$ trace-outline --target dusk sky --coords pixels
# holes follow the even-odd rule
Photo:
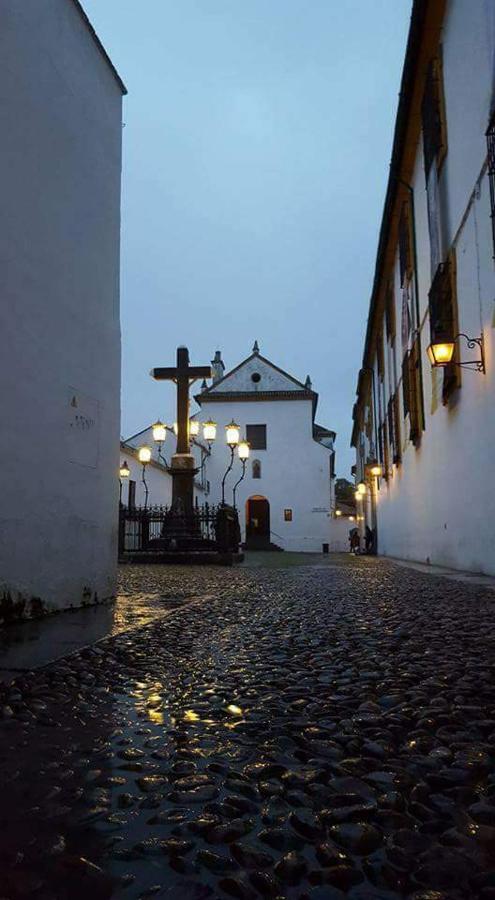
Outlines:
[[[175,419],[173,386],[151,380],[150,367],[174,364],[176,345],[187,344],[193,364],[208,364],[218,348],[228,369],[249,355],[256,338],[262,354],[302,381],[309,373],[319,397],[317,422],[337,431],[337,475],[349,477],[354,455],[349,448],[352,408],[362,351],[411,4],[409,0],[126,0],[83,0],[84,8],[129,90],[124,101],[122,223],[122,321],[123,347],[122,436],[128,437],[159,417],[170,423]]]

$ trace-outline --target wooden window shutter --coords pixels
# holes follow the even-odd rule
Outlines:
[[[445,112],[442,72],[440,59],[436,58],[430,62],[427,73],[421,109],[422,121],[424,162],[425,174],[428,181],[428,174],[434,161],[439,169],[447,148],[446,135]]]
[[[490,213],[492,229],[493,253],[495,259],[495,111],[491,119],[490,124],[486,133],[487,141],[487,168],[489,181],[490,195],[490,201],[491,211]]]
[[[445,290],[444,301],[448,308],[445,313],[446,318],[451,322],[451,338],[459,333],[457,294],[457,284],[456,261],[455,249],[453,247],[450,252],[447,264],[448,268],[448,278]],[[451,396],[461,385],[461,368],[454,364],[459,361],[459,355],[458,344],[456,343],[453,360],[451,365],[445,367],[444,372],[442,392],[442,401],[445,406],[448,403]]]
[[[400,285],[402,287],[411,280],[413,271],[412,234],[412,222],[410,205],[406,200],[402,207],[399,223],[399,253]]]

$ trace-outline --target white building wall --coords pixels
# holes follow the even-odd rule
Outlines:
[[[99,601],[113,596],[117,549],[116,507],[119,487],[115,475],[118,464],[120,363],[119,264],[122,89],[73,0],[3,0],[1,12],[0,47],[0,158],[2,208],[0,235],[2,298],[0,305],[1,460],[0,551],[0,620],[14,612],[25,615]]]
[[[487,375],[462,369],[462,386],[447,407],[441,404],[442,371],[432,370],[425,350],[429,342],[428,293],[431,283],[430,255],[422,149],[419,144],[414,180],[418,275],[422,330],[421,334],[425,415],[425,429],[418,449],[407,440],[401,399],[401,422],[403,437],[402,465],[394,468],[388,483],[382,478],[377,496],[379,552],[387,555],[495,575],[495,493],[491,471],[495,433],[495,368],[494,364],[495,284],[488,179],[482,168],[486,158],[485,132],[488,124],[493,62],[487,47],[486,5],[465,0],[452,0],[448,7],[443,36],[443,65],[448,147],[440,178],[440,191],[444,216],[444,257],[454,241],[456,252],[459,330],[473,337],[484,336]],[[397,334],[399,362],[402,358],[400,347],[400,290],[396,289]],[[477,354],[461,342],[462,359],[473,358]]]
[[[154,462],[146,466],[145,477],[149,492],[148,505],[170,506],[172,498],[172,478],[164,468]],[[146,491],[142,480],[143,474],[143,466],[136,457],[126,450],[121,450],[121,465],[126,461],[130,471],[129,478],[122,480],[122,502],[125,506],[129,506],[129,482],[135,481],[135,506],[145,506]]]
[[[310,399],[293,401],[228,401],[208,402],[204,399],[200,416],[203,422],[210,416],[217,424],[217,438],[211,456],[206,465],[206,475],[211,485],[211,502],[219,502],[221,498],[221,480],[230,460],[230,452],[225,443],[225,426],[234,418],[241,427],[241,438],[245,433],[246,424],[267,424],[267,450],[252,450],[246,469],[246,478],[237,489],[237,500],[243,541],[246,533],[246,501],[252,496],[264,496],[270,503],[271,541],[286,550],[321,552],[323,543],[329,543],[330,527],[330,485],[329,468],[330,450],[312,439],[312,403]],[[232,488],[243,470],[236,454],[234,467],[226,483],[226,503],[232,503]],[[255,458],[261,461],[261,479],[252,478],[252,462]],[[292,522],[283,521],[285,508],[293,510]]]

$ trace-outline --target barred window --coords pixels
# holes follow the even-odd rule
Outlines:
[[[423,142],[425,175],[427,180],[433,161],[439,168],[446,153],[446,126],[445,122],[443,90],[440,59],[435,59],[430,62],[427,74],[422,103],[422,120]]]
[[[495,112],[491,119],[490,125],[486,133],[487,141],[487,148],[488,154],[487,158],[490,195],[492,232],[493,246],[493,255],[495,260]]]
[[[458,326],[456,292],[456,278],[455,255],[452,249],[447,261],[439,265],[433,280],[428,297],[429,304],[430,334],[432,342],[452,341],[458,333]],[[456,349],[454,356],[453,364],[445,367],[444,372],[442,399],[445,405],[453,391],[460,386],[460,368],[454,364],[458,353]]]

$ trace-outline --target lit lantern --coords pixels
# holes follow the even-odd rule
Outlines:
[[[250,444],[246,441],[240,441],[238,445],[238,456],[241,461],[245,461],[249,458],[250,450]]]
[[[126,461],[124,461],[120,468],[119,472],[120,478],[128,478],[130,475],[130,470]]]
[[[152,432],[154,441],[161,444],[165,441],[166,437],[166,426],[159,420],[152,425]]]
[[[455,344],[453,341],[440,341],[438,342],[432,342],[427,348],[427,352],[431,363],[433,367],[444,367],[451,363],[454,354]]]
[[[145,445],[144,445],[139,448],[138,453],[138,458],[140,462],[144,465],[148,464],[151,459],[151,448]]]
[[[357,490],[359,494],[364,495],[366,494],[366,485],[364,482],[360,482],[357,486]]]
[[[336,509],[335,512],[335,516],[337,517],[341,517],[342,515],[342,511],[340,509]]]
[[[370,468],[370,472],[372,476],[376,477],[380,477],[382,474],[382,467],[380,463],[379,464],[376,460],[371,463]]]
[[[361,501],[363,500],[363,496],[361,492],[358,490],[357,489],[354,493],[355,498],[357,501]]]
[[[191,436],[194,437],[198,436],[200,427],[200,425],[199,421],[195,419],[191,419],[189,423],[189,431]]]
[[[353,522],[354,520],[355,522],[355,517],[352,515],[349,516],[349,521]]]
[[[175,422],[173,424],[173,430],[176,436],[178,436],[178,424],[179,423]]]
[[[229,447],[233,448],[239,444],[240,433],[240,429],[233,419],[226,427],[226,441]]]
[[[203,434],[204,440],[210,444],[216,439],[216,430],[217,426],[215,422],[210,420],[203,424]]]

